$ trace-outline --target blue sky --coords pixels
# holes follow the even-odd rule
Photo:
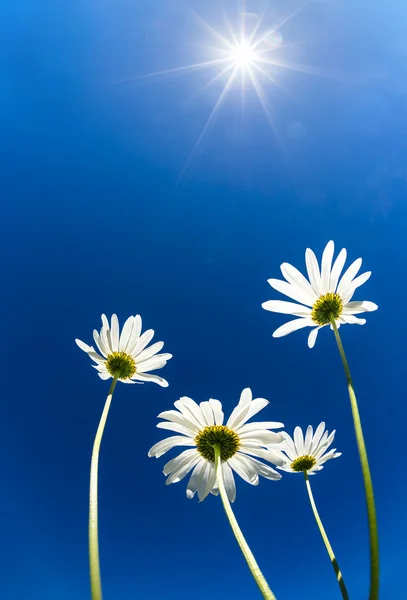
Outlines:
[[[407,10],[402,2],[334,1],[247,3],[246,12],[263,14],[265,31],[303,7],[280,28],[285,44],[275,53],[279,61],[302,67],[272,69],[275,84],[263,78],[263,88],[272,112],[274,131],[250,85],[242,100],[240,85],[234,86],[191,161],[185,165],[225,82],[222,78],[207,86],[217,69],[136,79],[142,75],[206,60],[214,41],[193,14],[197,14],[225,34],[224,11],[234,24],[243,6],[232,0],[220,2],[115,0],[30,3],[22,0],[4,8],[3,66],[0,89],[2,144],[1,255],[2,259],[1,328],[8,347],[3,354],[2,414],[0,432],[2,487],[1,495],[0,596],[6,600],[88,599],[87,512],[90,450],[109,384],[100,381],[86,356],[73,344],[76,337],[89,342],[102,314],[117,313],[121,321],[138,312],[174,356],[163,372],[171,386],[117,386],[103,441],[100,464],[100,551],[105,600],[153,599],[256,598],[258,594],[223,513],[219,498],[187,501],[184,481],[166,488],[161,470],[166,459],[147,459],[148,448],[164,436],[155,428],[157,415],[183,394],[200,401],[218,397],[229,414],[245,386],[271,401],[261,418],[283,421],[288,431],[325,420],[329,429],[337,429],[335,446],[344,454],[312,479],[314,494],[353,600],[368,598],[368,548],[363,489],[345,381],[332,333],[323,329],[312,352],[303,330],[276,341],[271,335],[285,317],[261,310],[262,301],[280,297],[266,283],[286,260],[304,271],[304,248],[311,247],[320,255],[329,238],[348,250],[350,260],[362,256],[365,268],[374,272],[357,296],[380,305],[364,327],[344,327],[342,335],[355,380],[375,488],[381,544],[383,600],[406,598],[403,556],[407,531],[405,511],[405,337],[407,181],[406,43]],[[333,573],[310,510],[302,477],[285,474],[280,482],[262,481],[256,489],[238,480],[235,513],[278,600],[340,598]]]

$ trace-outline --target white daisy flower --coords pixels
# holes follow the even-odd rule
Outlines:
[[[355,290],[369,279],[371,272],[366,272],[356,277],[362,263],[361,257],[354,261],[340,278],[346,259],[347,253],[345,248],[341,250],[333,265],[334,241],[329,241],[324,250],[320,270],[315,253],[308,247],[305,254],[306,265],[309,281],[293,266],[287,263],[283,263],[280,268],[286,281],[271,279],[267,280],[271,287],[301,304],[276,300],[271,300],[263,303],[262,307],[269,311],[292,315],[298,318],[286,323],[273,332],[273,337],[281,337],[304,327],[314,327],[308,338],[308,345],[311,349],[315,344],[319,328],[331,323],[332,316],[338,328],[342,324],[365,324],[366,320],[354,315],[377,310],[378,306],[372,302],[366,301],[351,301]]]
[[[283,460],[283,465],[279,465],[280,469],[290,472],[306,472],[311,475],[322,469],[324,464],[327,460],[339,457],[342,453],[336,452],[336,449],[327,450],[332,443],[335,435],[335,429],[330,435],[325,428],[325,423],[321,421],[314,434],[312,425],[308,426],[305,437],[301,428],[297,426],[294,431],[294,435],[293,439],[286,431],[280,432],[284,439],[277,452]]]
[[[75,340],[78,346],[89,355],[96,365],[92,365],[98,372],[100,378],[104,380],[117,376],[118,380],[128,384],[150,381],[154,382],[163,387],[168,387],[168,382],[164,379],[148,372],[165,367],[167,361],[172,358],[172,354],[156,354],[163,348],[164,342],[158,342],[147,347],[154,335],[153,329],[145,331],[141,336],[142,322],[140,315],[130,316],[126,321],[120,334],[118,317],[112,314],[110,327],[107,317],[102,314],[102,327],[99,334],[97,330],[93,331],[94,340],[100,354],[95,349],[78,339]]]
[[[192,499],[197,491],[200,502],[211,492],[216,495],[220,492],[216,482],[214,445],[220,446],[222,473],[228,498],[232,503],[235,499],[236,493],[233,471],[251,485],[259,485],[259,475],[272,480],[279,480],[282,476],[269,466],[257,459],[262,459],[277,465],[283,465],[284,459],[275,452],[273,448],[267,449],[266,446],[279,445],[283,440],[282,435],[268,430],[284,427],[281,422],[247,422],[270,402],[261,398],[253,399],[251,390],[247,388],[241,392],[240,400],[225,425],[221,402],[213,399],[198,404],[190,398],[182,397],[173,404],[179,410],[171,410],[160,413],[158,417],[167,420],[157,424],[158,428],[174,431],[180,435],[169,437],[155,444],[147,454],[151,457],[159,457],[176,446],[192,446],[164,466],[163,473],[167,476],[166,485],[180,481],[192,470],[187,489],[187,497]]]

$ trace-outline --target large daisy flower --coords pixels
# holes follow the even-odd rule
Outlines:
[[[322,469],[324,464],[327,460],[339,457],[341,454],[334,449],[328,450],[333,441],[335,434],[335,430],[329,434],[325,427],[325,423],[321,421],[314,434],[312,425],[308,426],[305,437],[301,428],[297,426],[294,431],[293,439],[286,431],[280,432],[284,439],[283,444],[279,446],[278,453],[283,460],[283,465],[278,465],[280,469],[290,472],[306,472],[311,475]]]
[[[329,241],[324,250],[320,270],[315,253],[308,247],[305,254],[305,260],[309,281],[293,266],[287,263],[283,263],[280,268],[285,281],[269,278],[268,283],[276,290],[301,304],[277,300],[271,300],[263,303],[262,307],[266,310],[296,316],[297,318],[283,325],[273,332],[273,337],[280,337],[305,327],[314,327],[308,338],[308,345],[311,349],[315,344],[319,329],[331,323],[333,317],[338,328],[342,324],[365,324],[366,320],[354,315],[376,310],[378,306],[370,301],[351,301],[356,289],[369,279],[371,272],[366,272],[357,276],[362,263],[361,257],[354,261],[341,277],[347,254],[346,249],[342,249],[332,266],[334,251],[334,241]]]
[[[120,334],[118,317],[113,313],[110,326],[107,318],[103,313],[102,317],[102,327],[99,334],[95,329],[92,334],[99,353],[92,347],[78,339],[75,340],[77,344],[96,364],[92,365],[98,372],[100,378],[104,380],[115,377],[120,381],[131,384],[152,381],[163,387],[168,387],[168,382],[164,379],[148,372],[165,367],[167,361],[172,358],[172,354],[157,354],[163,348],[164,342],[158,342],[147,347],[154,335],[153,329],[145,331],[141,336],[142,322],[140,315],[130,316],[126,321]]]
[[[283,440],[282,435],[268,430],[284,427],[281,422],[246,422],[270,402],[261,398],[253,399],[251,390],[247,388],[241,393],[240,400],[225,425],[221,402],[213,399],[198,404],[190,398],[184,396],[174,403],[177,410],[171,410],[160,413],[158,417],[166,420],[157,424],[158,428],[169,430],[181,434],[164,439],[153,446],[147,455],[159,457],[176,446],[191,446],[193,449],[186,450],[166,464],[163,471],[167,477],[166,484],[179,482],[192,470],[187,489],[187,497],[192,499],[197,491],[200,502],[211,492],[217,496],[219,492],[216,481],[214,445],[220,447],[222,473],[228,497],[231,502],[235,501],[236,491],[233,471],[251,485],[258,485],[260,475],[268,479],[277,480],[281,478],[280,474],[257,458],[263,459],[277,465],[283,465],[283,456],[277,455],[273,448],[274,443],[278,447]]]

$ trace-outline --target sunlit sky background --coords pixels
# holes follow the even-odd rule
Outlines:
[[[382,559],[382,600],[406,598],[405,559],[406,518],[405,399],[407,164],[407,6],[400,0],[280,1],[239,3],[234,0],[114,0],[56,2],[19,0],[3,7],[1,106],[1,325],[3,338],[1,412],[0,597],[5,600],[86,600],[89,596],[87,542],[88,475],[92,442],[108,388],[73,341],[76,336],[90,343],[93,328],[100,328],[100,314],[116,312],[121,321],[138,312],[174,356],[163,372],[170,387],[118,385],[102,444],[100,466],[100,551],[105,600],[156,599],[259,598],[259,594],[235,542],[218,498],[186,500],[186,480],[166,488],[161,470],[167,458],[147,459],[147,449],[164,435],[155,428],[156,416],[183,394],[198,400],[220,398],[228,414],[245,386],[271,401],[261,418],[283,421],[289,431],[325,420],[343,454],[312,479],[315,497],[353,600],[367,600],[368,552],[363,490],[344,376],[331,331],[323,329],[313,350],[308,350],[305,330],[276,341],[271,335],[285,317],[261,310],[262,301],[279,297],[267,284],[268,277],[279,277],[279,265],[286,260],[304,270],[304,248],[311,246],[320,255],[329,238],[348,250],[350,260],[362,255],[365,268],[374,272],[357,296],[380,305],[364,327],[346,326],[341,330],[355,379],[376,492]],[[311,512],[301,476],[285,474],[280,482],[262,481],[256,489],[238,480],[235,513],[278,600],[327,600],[341,597]],[[150,77],[144,75],[215,59],[220,44],[202,21],[230,40],[225,15],[236,32],[243,21],[251,28],[264,15],[259,34],[275,31],[265,75],[255,72],[263,94],[263,105],[247,75],[243,91],[239,73],[202,134],[229,77],[219,65]]]

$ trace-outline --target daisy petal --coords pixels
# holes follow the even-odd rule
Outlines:
[[[222,425],[223,423],[224,418],[224,414],[222,410],[222,405],[220,401],[215,399],[209,399],[209,402],[212,408],[214,416],[215,421],[215,425]]]
[[[340,252],[333,265],[330,277],[330,291],[335,292],[337,287],[338,281],[343,269],[344,265],[346,261],[347,253],[346,249],[342,249]]]
[[[352,315],[343,315],[342,318],[343,322],[349,324],[356,324],[363,325],[366,323],[366,319],[361,319],[356,317]]]
[[[186,494],[188,499],[192,499],[197,491],[201,481],[203,471],[206,465],[206,460],[202,458],[195,467],[192,473],[187,487]]]
[[[134,318],[135,317],[131,316],[125,321],[120,337],[119,342],[119,351],[122,352],[124,351],[126,347],[130,337],[133,327],[134,322]]]
[[[343,309],[343,314],[357,314],[367,312],[374,311],[378,309],[378,307],[375,303],[367,301],[354,301],[346,304]]]
[[[113,314],[111,318],[111,343],[113,351],[116,352],[119,350],[119,324],[118,319],[116,314]]]
[[[321,326],[313,329],[310,333],[308,337],[308,346],[311,350],[315,345],[319,330],[321,327]]]
[[[344,293],[359,270],[361,266],[362,262],[361,258],[355,260],[345,272],[338,284],[337,292],[336,293],[342,297]]]
[[[296,268],[288,263],[283,263],[280,267],[281,271],[287,282],[297,287],[301,288],[303,292],[307,295],[309,299],[309,303],[312,305],[318,298],[310,283],[306,279]]]
[[[301,428],[297,426],[294,431],[294,441],[297,453],[300,456],[304,454],[304,440],[303,433]]]
[[[321,264],[321,274],[322,290],[324,294],[330,291],[330,278],[331,272],[332,262],[334,251],[334,243],[331,239],[326,246],[323,252]]]
[[[314,253],[311,249],[307,248],[305,255],[306,266],[309,279],[314,290],[317,295],[320,296],[323,294],[323,290],[321,282],[321,278],[317,259]]]
[[[272,334],[274,338],[282,337],[288,334],[305,327],[309,327],[315,325],[311,319],[301,317],[288,322],[281,326],[277,329]]]
[[[290,314],[298,316],[307,316],[311,314],[311,309],[312,308],[289,302],[274,300],[270,300],[262,303],[262,308],[269,311],[279,313],[286,314]]]
[[[87,353],[94,351],[94,348],[88,345],[82,341],[78,339],[75,339],[76,344],[77,344],[80,349]]]
[[[168,387],[168,382],[163,378],[159,377],[159,376],[154,374],[140,373],[135,373],[132,378],[132,380],[147,382],[150,381],[156,383],[162,387]]]
[[[234,502],[236,497],[236,489],[235,482],[232,470],[229,465],[227,461],[222,464],[222,474],[225,487],[228,498],[230,502]]]
[[[138,364],[149,359],[158,353],[163,348],[164,344],[165,343],[161,341],[153,344],[141,352],[137,356],[137,362]]]
[[[148,453],[148,457],[154,457],[158,458],[167,452],[171,449],[176,446],[195,446],[195,441],[191,438],[184,436],[171,436],[171,437],[164,439],[152,446]]]
[[[308,306],[312,306],[313,302],[311,302],[308,295],[299,287],[280,280],[274,279],[269,279],[268,282],[271,287],[277,291],[298,302],[304,305]]]
[[[142,325],[142,320],[139,314],[134,317],[132,329],[125,350],[128,354],[132,355],[135,347],[139,339],[141,333]]]

